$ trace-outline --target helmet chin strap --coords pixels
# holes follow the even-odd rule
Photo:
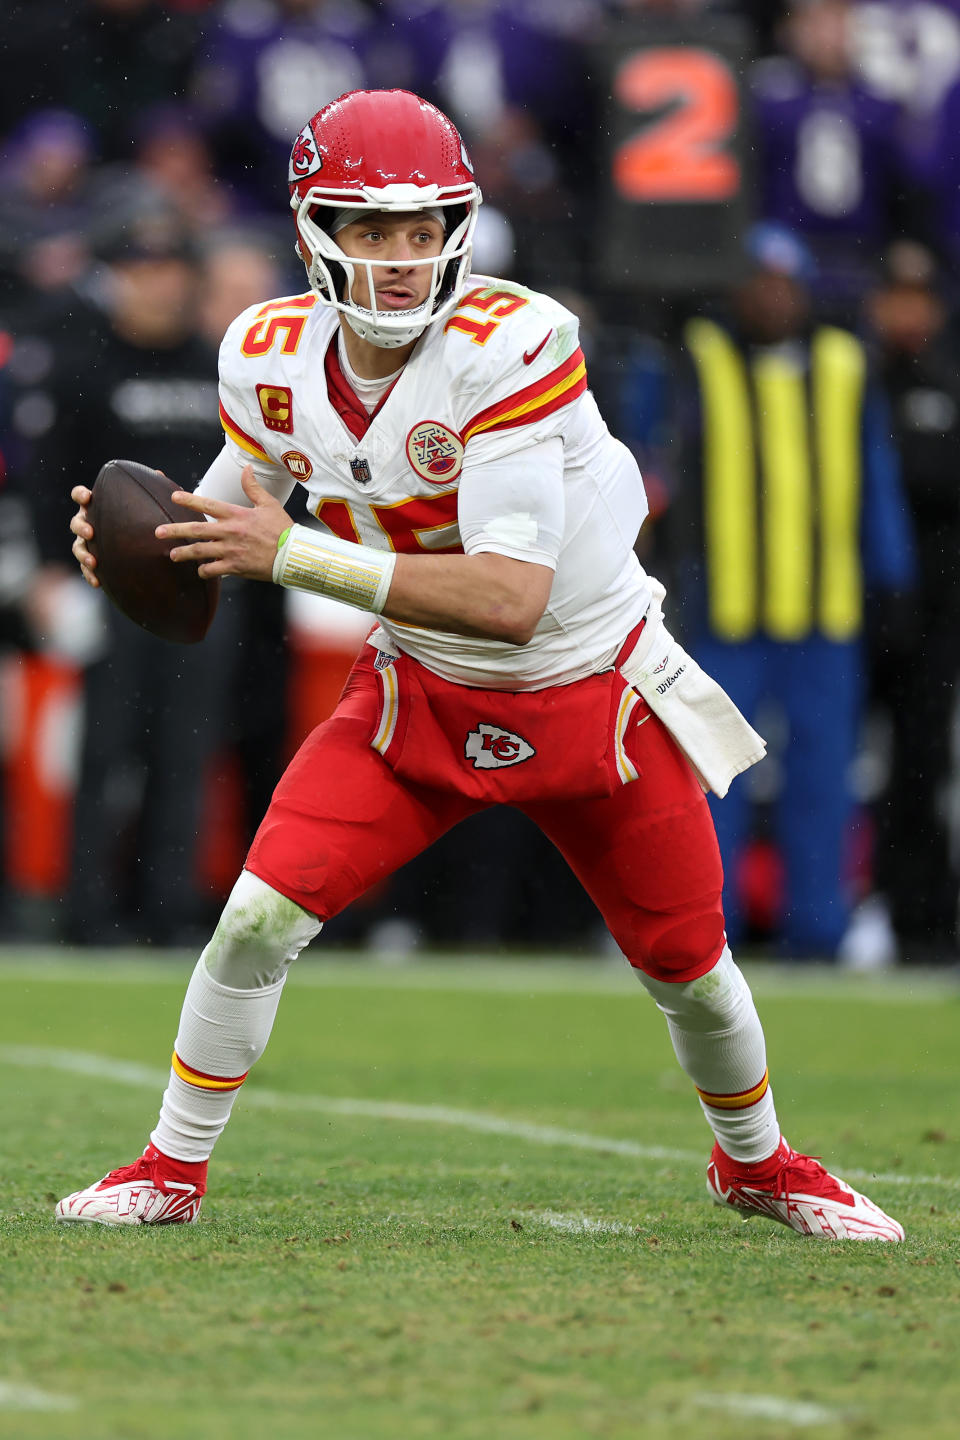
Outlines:
[[[419,338],[427,327],[432,309],[432,302],[428,301],[408,311],[392,312],[396,316],[409,316],[413,323],[402,327],[387,329],[379,325],[372,311],[353,303],[352,309],[341,312],[341,317],[361,340],[365,340],[379,348],[392,349],[406,345]]]
[[[343,318],[358,337],[380,348],[391,349],[402,347],[419,338],[427,327],[434,307],[435,292],[439,282],[435,279],[429,297],[419,305],[406,310],[389,311],[390,321],[386,324],[381,323],[382,316],[371,308],[360,305],[352,295],[358,266],[345,256],[342,265],[346,280],[345,299],[349,301],[349,308],[342,312]],[[370,265],[366,267],[368,287],[373,294],[374,283]]]

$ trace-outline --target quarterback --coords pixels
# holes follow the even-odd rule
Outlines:
[[[721,864],[704,790],[720,793],[763,753],[763,742],[663,625],[663,588],[643,571],[632,549],[647,506],[632,455],[608,433],[589,390],[574,315],[548,297],[471,271],[471,242],[481,196],[456,127],[433,106],[403,90],[344,94],[310,119],[293,144],[289,174],[291,207],[310,290],[247,310],[227,330],[219,362],[224,448],[193,493],[176,496],[197,518],[157,530],[176,542],[172,561],[331,596],[377,617],[334,715],[311,733],[281,779],[216,929],[189,982],[158,1122],[141,1157],[59,1202],[58,1219],[113,1224],[188,1223],[198,1216],[210,1156],[245,1078],[266,1047],[290,964],[332,916],[463,818],[496,802],[523,809],[561,850],[658,1007],[715,1138],[706,1183],[713,1201],[824,1238],[902,1240],[900,1224],[784,1140],[776,1117],[760,1020],[724,937]],[[86,487],[74,488],[73,550],[88,581],[97,583]],[[296,483],[305,486],[317,527],[293,524],[283,508]]]

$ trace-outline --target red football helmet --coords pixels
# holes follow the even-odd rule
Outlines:
[[[297,249],[306,266],[310,285],[321,301],[341,311],[358,335],[386,348],[403,345],[418,337],[428,325],[446,317],[458,304],[470,267],[473,235],[481,196],[464,143],[452,122],[432,104],[405,90],[349,91],[323,108],[303,127],[292,148],[288,179],[297,232]],[[426,302],[415,310],[385,312],[377,309],[372,269],[390,262],[349,259],[328,230],[338,211],[366,206],[373,210],[400,213],[440,207],[450,212],[442,254],[426,263],[433,265],[432,287]],[[365,266],[373,310],[356,305],[351,298],[355,265]]]

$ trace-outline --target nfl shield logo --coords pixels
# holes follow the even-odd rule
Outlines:
[[[369,483],[371,479],[371,473],[369,464],[367,460],[363,458],[355,458],[350,460],[350,466],[353,478],[359,485],[365,485]]]

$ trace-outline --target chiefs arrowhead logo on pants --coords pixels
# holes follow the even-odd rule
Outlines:
[[[477,730],[468,733],[465,744],[465,757],[472,759],[475,769],[489,769],[515,765],[530,758],[536,753],[534,747],[519,735],[489,724],[479,723]]]

